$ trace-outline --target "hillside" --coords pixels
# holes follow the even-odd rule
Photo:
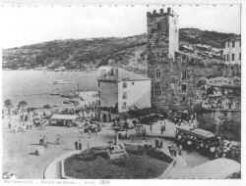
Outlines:
[[[100,66],[109,64],[116,65],[116,64],[127,69],[144,73],[146,71],[147,59],[146,47],[147,39],[147,34],[122,38],[101,38],[89,39],[67,40],[59,40],[30,45],[17,48],[5,49],[3,51],[3,69],[47,69],[52,70],[61,68],[67,70],[89,70],[94,69]],[[233,35],[234,34],[229,34],[207,31],[191,28],[180,29],[180,40],[181,42],[209,44],[210,45],[219,48],[223,48],[223,40]]]

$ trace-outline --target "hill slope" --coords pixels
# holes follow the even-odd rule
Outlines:
[[[52,69],[62,68],[68,70],[91,70],[103,65],[112,64],[116,64],[127,69],[137,71],[144,73],[146,71],[147,59],[146,46],[147,40],[147,36],[145,34],[123,38],[106,38],[86,39],[53,41],[15,48],[7,49],[3,50],[3,68],[6,69]],[[208,44],[215,47],[222,48],[223,46],[223,40],[235,34],[229,34],[207,31],[191,28],[180,29],[180,41],[182,42]]]

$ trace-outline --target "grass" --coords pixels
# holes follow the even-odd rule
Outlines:
[[[129,154],[129,157],[121,161],[112,161],[101,156],[98,156],[94,159],[90,161],[87,161],[79,159],[75,156],[69,158],[65,160],[65,173],[69,176],[81,179],[139,179],[154,178],[160,176],[168,166],[168,163],[149,156],[145,154],[141,155]]]

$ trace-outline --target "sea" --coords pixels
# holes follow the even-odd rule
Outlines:
[[[61,105],[64,99],[60,96],[50,95],[56,93],[65,94],[70,92],[81,91],[97,91],[97,71],[82,72],[80,71],[63,71],[59,72],[51,71],[25,70],[2,70],[2,100],[11,99],[13,105],[17,105],[19,101],[26,100],[29,107],[42,107],[47,104],[52,106],[57,105],[57,106]]]

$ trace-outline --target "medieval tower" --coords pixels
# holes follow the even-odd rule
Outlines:
[[[191,78],[191,72],[187,65],[179,60],[177,60],[177,53],[179,46],[179,36],[178,19],[178,15],[173,12],[171,8],[168,8],[166,13],[162,8],[159,13],[155,11],[147,13],[147,20],[148,42],[147,46],[148,60],[148,75],[152,81],[152,98],[151,98],[153,107],[163,110],[167,110],[174,107],[178,107],[179,108],[188,106],[189,102],[187,95],[192,92],[189,92],[191,83],[189,83]],[[187,60],[185,56],[183,61]]]

